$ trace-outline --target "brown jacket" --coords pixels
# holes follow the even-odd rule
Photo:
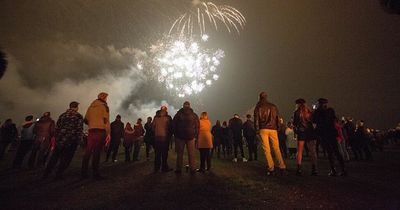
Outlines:
[[[279,115],[277,107],[273,104],[269,102],[266,100],[260,100],[257,104],[254,111],[254,123],[256,131],[260,129],[267,129],[276,130],[278,129]]]
[[[89,129],[102,129],[106,130],[107,135],[110,134],[110,128],[109,113],[109,109],[106,102],[102,101],[103,100],[95,99],[91,104],[87,110],[85,117],[85,123],[88,125]]]

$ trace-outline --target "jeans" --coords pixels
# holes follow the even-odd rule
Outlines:
[[[87,144],[84,155],[83,154],[82,169],[82,175],[86,175],[87,173],[90,159],[92,156],[92,165],[93,175],[98,175],[99,173],[99,164],[101,152],[105,144],[106,135],[106,131],[101,129],[89,129],[89,132],[87,140]]]
[[[178,139],[176,137],[175,141],[177,156],[176,169],[177,171],[181,171],[183,162],[183,155],[185,146],[186,146],[188,154],[189,163],[189,167],[191,171],[195,170],[195,141],[194,139],[190,140],[186,140]]]
[[[75,153],[78,144],[76,143],[72,143],[61,146],[56,146],[56,147],[47,165],[45,172],[45,176],[51,173],[51,172],[58,162],[59,162],[58,168],[56,174],[57,176],[61,176],[61,175],[69,165],[71,162]]]
[[[269,172],[274,170],[274,162],[272,158],[271,151],[271,147],[269,146],[272,146],[272,150],[274,151],[275,157],[277,160],[277,164],[280,169],[286,169],[286,166],[283,160],[280,150],[278,137],[277,130],[267,129],[260,129],[260,133],[262,144],[262,146],[264,150],[265,156],[267,160],[268,168]]]

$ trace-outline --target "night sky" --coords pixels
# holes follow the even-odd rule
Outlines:
[[[277,105],[285,119],[289,119],[294,109],[294,99],[303,96],[311,105],[320,97],[328,98],[340,117],[347,116],[365,120],[367,125],[379,128],[392,128],[400,121],[400,16],[386,13],[377,1],[343,0],[328,1],[314,0],[303,1],[259,0],[213,1],[219,4],[229,4],[240,10],[248,21],[240,35],[230,34],[223,30],[209,31],[211,47],[224,49],[226,56],[222,61],[220,78],[216,83],[191,100],[196,112],[208,111],[212,120],[230,118],[235,112],[243,115],[255,105],[260,91],[267,91],[271,101]],[[160,104],[168,104],[172,113],[181,106],[182,100],[168,94],[152,81],[143,80],[139,72],[126,76],[146,52],[151,44],[167,32],[173,21],[191,4],[191,0],[121,0],[117,1],[97,0],[61,0],[57,1],[43,0],[2,0],[0,8],[0,47],[8,54],[9,66],[6,74],[0,82],[0,120],[10,117],[19,123],[27,113],[36,115],[49,110],[56,116],[66,109],[69,102],[75,100],[81,102],[81,113],[85,112],[88,105],[100,91],[109,91],[112,116],[121,113],[131,121],[138,117],[152,116]]]

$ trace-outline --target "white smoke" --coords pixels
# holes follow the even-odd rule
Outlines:
[[[169,105],[167,101],[152,100],[150,95],[140,95],[141,88],[148,80],[141,70],[136,68],[136,61],[147,55],[143,51],[133,48],[127,48],[117,49],[113,46],[103,47],[84,45],[76,43],[56,43],[45,47],[49,49],[42,58],[36,58],[34,63],[24,60],[20,61],[17,57],[9,54],[9,64],[8,71],[0,82],[0,122],[9,117],[20,123],[26,115],[31,114],[38,118],[43,112],[50,111],[54,120],[66,109],[71,101],[78,101],[80,105],[80,113],[85,114],[87,108],[93,100],[97,98],[99,92],[109,92],[108,102],[112,119],[119,113],[126,121],[135,122],[137,118],[144,118],[154,115],[161,105],[168,105],[170,113],[176,113],[175,108]],[[142,97],[147,99],[132,99],[132,95]],[[131,100],[147,101],[142,104],[135,103]],[[33,78],[39,78],[41,82],[37,83]],[[33,73],[32,69],[41,69]],[[39,59],[44,59],[42,63]]]

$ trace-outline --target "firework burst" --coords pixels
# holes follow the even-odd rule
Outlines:
[[[192,0],[192,6],[188,11],[177,18],[174,22],[170,29],[169,34],[180,34],[181,36],[186,35],[192,37],[193,33],[200,33],[201,36],[206,33],[207,29],[212,28],[219,30],[219,24],[222,24],[227,30],[230,33],[234,31],[240,34],[240,30],[244,28],[246,21],[245,17],[241,13],[240,11],[233,7],[228,5],[217,5],[212,2],[205,2],[198,0]]]
[[[224,51],[220,49],[216,50],[208,50],[202,46],[208,39],[208,35],[203,35],[200,40],[196,41],[191,38],[180,38],[176,39],[169,37],[152,46],[151,51],[153,60],[151,61],[155,71],[155,76],[160,83],[164,84],[166,89],[179,97],[184,97],[198,94],[204,90],[207,86],[211,86],[213,82],[219,79],[219,66],[222,58],[224,57]]]

